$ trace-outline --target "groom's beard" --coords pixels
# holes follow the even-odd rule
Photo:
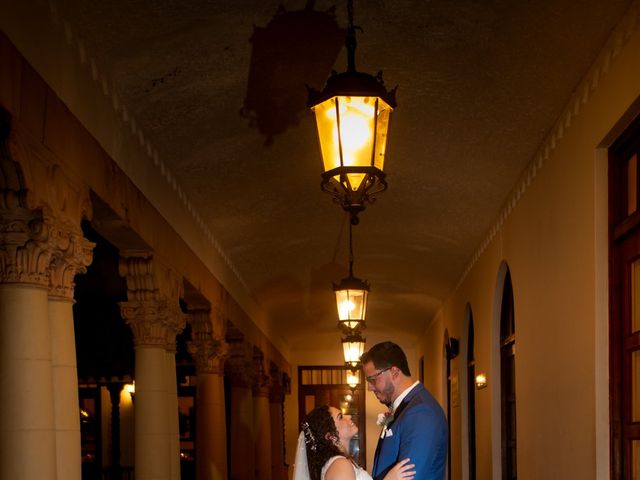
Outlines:
[[[377,391],[377,397],[380,402],[388,407],[393,404],[394,394],[394,385],[388,380],[384,385],[382,389]]]

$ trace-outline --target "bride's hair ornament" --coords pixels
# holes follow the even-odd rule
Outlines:
[[[317,448],[316,438],[311,430],[308,422],[305,421],[301,424],[305,439],[306,444],[310,450],[315,452]]]

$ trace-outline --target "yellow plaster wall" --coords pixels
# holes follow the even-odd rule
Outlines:
[[[478,479],[498,478],[500,458],[499,406],[499,358],[495,354],[501,285],[497,285],[501,265],[506,261],[512,276],[515,303],[518,479],[608,478],[608,431],[606,427],[608,378],[602,374],[607,348],[606,283],[606,157],[598,147],[606,147],[640,110],[637,105],[640,94],[640,35],[638,31],[638,7],[637,3],[617,30],[583,83],[576,90],[557,126],[506,203],[502,214],[482,245],[469,270],[447,300],[420,342],[421,351],[435,361],[425,363],[425,374],[434,388],[443,383],[442,358],[436,355],[446,327],[450,336],[464,339],[465,308],[468,303],[474,313],[476,370],[488,373],[489,387],[476,392]],[[452,478],[468,478],[463,473],[461,407],[452,408]],[[463,375],[464,361],[459,356],[452,367],[460,379]]]

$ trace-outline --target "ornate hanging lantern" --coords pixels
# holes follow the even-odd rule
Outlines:
[[[384,85],[381,72],[376,76],[356,71],[355,62],[356,41],[352,1],[348,0],[349,24],[345,43],[348,57],[347,71],[339,74],[332,74],[323,90],[319,91],[309,88],[309,106],[315,115],[324,166],[321,188],[331,194],[336,202],[351,214],[351,223],[358,224],[358,213],[375,200],[375,196],[388,188],[383,171],[387,144],[387,135],[391,111],[396,107],[395,90],[387,91]]]

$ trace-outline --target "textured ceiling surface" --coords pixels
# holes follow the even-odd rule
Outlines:
[[[335,332],[336,315],[330,285],[347,274],[347,218],[319,188],[321,163],[313,119],[306,106],[306,84],[320,89],[332,69],[345,70],[343,42],[346,25],[346,2],[310,1],[124,0],[67,0],[53,3],[108,76],[118,94],[203,217],[249,289],[275,326],[293,341],[302,333]],[[630,2],[626,0],[484,0],[355,0],[355,23],[364,29],[358,33],[357,68],[370,74],[382,69],[387,87],[398,85],[398,107],[392,116],[386,165],[389,189],[361,215],[361,222],[354,230],[355,274],[372,282],[367,328],[381,332],[397,329],[419,335],[459,279],[526,165],[531,161]]]

